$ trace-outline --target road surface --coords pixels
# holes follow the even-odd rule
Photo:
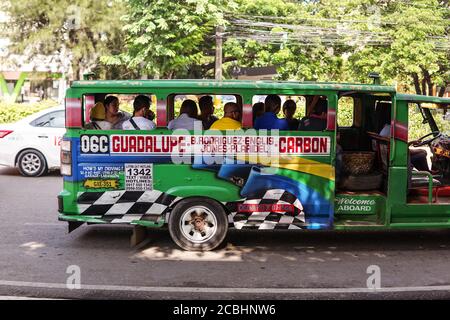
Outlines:
[[[57,173],[38,178],[23,178],[13,169],[0,167],[0,296],[15,297],[81,299],[118,299],[144,298],[155,299],[328,299],[357,298],[376,299],[431,298],[450,298],[450,230],[370,232],[300,232],[278,231],[274,232],[230,231],[225,244],[221,249],[212,252],[198,253],[181,251],[172,241],[167,230],[151,230],[146,242],[135,248],[130,247],[131,226],[83,226],[68,235],[66,223],[57,221],[57,195],[62,187],[62,179]],[[368,279],[378,267],[382,289],[367,289]],[[75,284],[73,276],[80,274],[81,289],[66,286]]]

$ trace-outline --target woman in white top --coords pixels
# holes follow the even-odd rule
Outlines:
[[[132,116],[129,113],[122,111],[119,110],[119,99],[115,96],[110,95],[105,98],[105,99],[103,103],[105,108],[105,120],[111,123],[112,129],[122,129],[122,124]]]
[[[122,128],[125,130],[152,130],[156,128],[156,124],[151,120],[147,119],[147,115],[149,114],[150,110],[149,111],[151,101],[149,97],[142,95],[138,95],[135,99],[133,103],[134,112],[132,117],[124,122],[123,121]]]
[[[170,121],[168,125],[168,129],[172,130],[181,129],[192,130],[196,129],[203,130],[202,122],[196,118],[198,112],[196,103],[192,100],[188,99],[183,102],[180,111],[179,117]]]

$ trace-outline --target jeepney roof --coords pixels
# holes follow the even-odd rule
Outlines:
[[[446,98],[433,96],[418,95],[412,94],[397,94],[396,96],[397,100],[405,101],[410,102],[422,102],[427,103],[446,104],[450,104],[450,98]]]
[[[324,90],[347,91],[372,92],[383,92],[396,93],[395,87],[385,85],[363,84],[342,83],[332,82],[315,82],[283,81],[259,81],[237,80],[225,80],[221,81],[202,79],[177,79],[175,80],[92,80],[76,81],[72,84],[71,88],[90,88],[94,87],[101,88],[122,88],[126,87],[147,88],[222,88],[234,89],[236,88],[243,89],[288,89],[311,90]]]

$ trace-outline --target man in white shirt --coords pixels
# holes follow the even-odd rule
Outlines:
[[[152,130],[156,128],[156,124],[151,120],[147,119],[147,115],[149,114],[151,101],[149,97],[142,95],[138,95],[135,99],[133,103],[134,112],[133,113],[133,117],[123,123],[122,126],[123,130]]]
[[[168,129],[172,130],[181,129],[191,130],[198,129],[203,130],[202,121],[196,119],[198,111],[196,103],[192,100],[186,99],[188,100],[183,101],[180,111],[179,117],[170,121],[168,125]]]

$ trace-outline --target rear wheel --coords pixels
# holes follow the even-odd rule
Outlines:
[[[228,221],[226,213],[222,206],[218,203],[210,199],[197,197],[183,200],[175,206],[170,214],[168,225],[170,234],[175,243],[183,249],[191,251],[205,251],[212,250],[219,246],[223,241],[226,235],[228,227]]]
[[[32,177],[37,177],[42,175],[47,172],[47,166],[45,158],[39,151],[30,149],[22,151],[18,157],[17,163],[19,171],[23,176]]]

